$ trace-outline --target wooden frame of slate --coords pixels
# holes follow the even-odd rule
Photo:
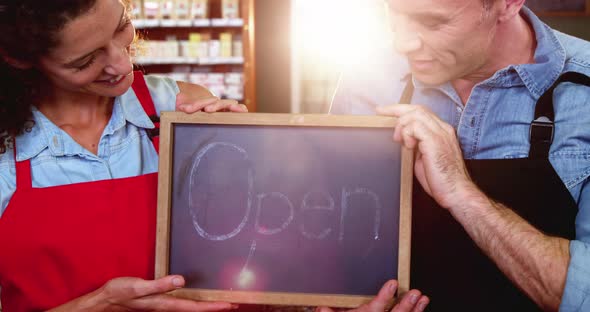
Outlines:
[[[197,300],[255,304],[344,307],[356,307],[371,301],[386,280],[394,278],[399,282],[399,295],[408,292],[410,283],[411,205],[413,167],[413,151],[391,141],[396,119],[391,117],[240,113],[191,114],[164,112],[161,121],[155,277],[159,278],[171,274],[182,274],[187,282],[184,288],[170,292],[174,296]],[[237,220],[228,210],[240,206]],[[209,273],[214,283],[199,284]],[[281,269],[281,260],[292,262]],[[273,284],[273,280],[284,274],[283,279]],[[271,256],[266,263],[256,260]],[[228,247],[216,248],[221,243],[228,243]],[[373,163],[379,164],[379,168],[371,169]],[[259,181],[264,174],[269,181]],[[315,188],[306,193],[300,189]],[[348,176],[348,171],[361,170]],[[234,249],[241,249],[236,258]],[[310,177],[299,179],[308,172]],[[374,170],[365,175],[363,170]]]

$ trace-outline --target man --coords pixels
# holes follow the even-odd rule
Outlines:
[[[330,109],[335,114],[380,114],[400,117],[393,139],[417,151],[415,174],[420,184],[414,198],[412,265],[412,285],[431,297],[431,311],[520,311],[535,310],[590,311],[590,78],[590,44],[550,29],[524,6],[524,0],[387,0],[393,25],[395,47],[398,54],[388,52],[367,57],[369,64],[362,69],[344,73]]]

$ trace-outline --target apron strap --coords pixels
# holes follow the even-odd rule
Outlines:
[[[32,185],[31,168],[30,159],[23,161],[17,161],[17,156],[16,158],[17,152],[16,139],[13,139],[14,158],[15,162],[16,170],[16,183],[17,189],[21,190],[26,189],[31,189]]]
[[[150,94],[142,72],[140,71],[134,71],[134,80],[132,86],[133,90],[140,102],[144,110],[156,127],[153,129],[145,129],[154,146],[157,152],[159,149],[159,141],[160,119],[156,112],[154,103]]]
[[[536,105],[534,119],[531,123],[530,132],[530,141],[531,145],[529,153],[529,158],[548,158],[551,145],[553,141],[555,129],[555,117],[553,101],[553,95],[554,91],[558,85],[564,82],[569,82],[590,87],[590,77],[580,73],[574,72],[566,72],[560,76],[557,80],[539,99]]]

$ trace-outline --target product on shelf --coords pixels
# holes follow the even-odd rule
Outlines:
[[[204,86],[206,85],[207,81],[207,73],[189,73],[188,76],[188,81],[192,83],[197,84]]]
[[[187,53],[189,57],[202,57],[205,55],[202,55],[200,47],[202,42],[201,35],[200,33],[190,33],[189,36],[189,40],[187,44],[188,52],[189,53]]]
[[[225,76],[224,80],[225,84],[232,85],[242,85],[244,81],[243,80],[243,73],[239,72],[232,72],[230,73],[226,73]]]
[[[220,33],[220,48],[221,49],[220,54],[221,57],[232,57],[232,34],[228,32],[224,33]]]
[[[244,22],[240,17],[240,0],[218,0],[220,4],[215,3],[214,15],[211,15],[211,8],[209,0],[130,0],[134,24],[138,29],[145,28],[151,29],[139,45],[139,54],[134,60],[136,64],[143,66],[148,73],[158,72],[178,81],[186,81],[202,85],[210,90],[215,96],[249,102],[245,97],[244,63],[242,32],[239,27],[243,27]]]
[[[175,10],[175,1],[173,0],[160,0],[160,17],[161,19],[170,20],[176,19]]]
[[[209,51],[208,56],[211,58],[217,58],[221,56],[221,48],[220,41],[218,40],[210,40],[208,44],[209,44]]]
[[[228,19],[232,19],[239,18],[239,0],[222,0],[222,18]]]
[[[158,0],[143,0],[144,6],[143,15],[144,13],[144,18],[149,19],[159,19],[160,17],[160,1]]]
[[[243,57],[243,45],[241,36],[237,35],[233,40],[232,45],[232,56],[235,57]]]
[[[205,19],[209,17],[208,10],[208,0],[192,0],[191,13],[191,17],[194,19]]]
[[[213,94],[220,97],[238,100],[244,100],[243,77],[243,73],[239,72],[232,72],[230,73],[180,73],[168,74],[168,76],[176,80],[185,81],[203,86],[211,90]]]
[[[175,13],[177,19],[184,20],[189,19],[191,18],[190,13],[191,5],[191,1],[189,0],[176,0],[176,4]]]
[[[225,98],[234,99],[238,100],[243,99],[243,86],[241,85],[228,85],[230,86],[225,86],[224,92],[224,96]]]
[[[207,33],[202,33],[201,36],[201,40],[198,44],[197,49],[198,57],[209,57],[209,41],[211,38],[211,34]]]
[[[142,0],[134,0],[131,5],[132,11],[132,18],[135,19],[139,19],[143,18],[143,5]]]

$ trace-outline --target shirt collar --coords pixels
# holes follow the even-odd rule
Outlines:
[[[16,137],[17,155],[17,161],[24,161],[32,158],[36,156],[44,150],[48,148],[53,156],[67,156],[88,154],[88,152],[78,144],[74,144],[64,131],[58,127],[46,117],[37,109],[34,106],[32,110],[35,123],[31,129]],[[130,89],[124,94],[115,98],[115,102],[111,119],[105,128],[103,135],[111,135],[125,126],[127,122],[141,128],[154,129],[154,124],[147,115],[132,89]]]
[[[131,87],[128,91],[116,99],[116,103],[119,102],[122,110],[122,115],[125,120],[133,124],[138,127],[151,129],[156,128],[154,124],[146,113],[141,104],[138,98]]]
[[[42,119],[47,119],[33,106],[33,119],[35,122],[33,126],[30,130],[26,130],[20,135],[15,138],[17,153],[16,161],[22,161],[27,160],[39,154],[40,152],[48,147],[49,138],[52,135],[43,131],[45,121]]]
[[[550,88],[564,70],[566,58],[566,53],[565,49],[559,41],[552,29],[544,23],[533,13],[527,7],[523,7],[521,14],[528,20],[532,27],[535,34],[537,45],[534,56],[535,64],[525,64],[511,65],[499,71],[483,84],[507,87],[524,84],[531,94],[538,99],[546,90]]]

